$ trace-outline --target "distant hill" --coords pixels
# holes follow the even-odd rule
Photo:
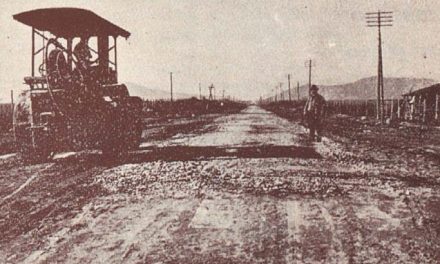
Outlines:
[[[360,99],[362,100],[371,99],[376,99],[377,77],[370,77],[361,79],[355,82],[337,85],[318,85],[320,94],[324,96],[328,100]],[[402,94],[435,84],[437,82],[431,79],[413,78],[384,78],[384,95],[385,99],[390,99],[394,98],[396,99],[401,98]],[[307,97],[308,91],[308,85],[304,85],[300,87],[300,97],[303,98]],[[297,98],[296,88],[292,88],[292,97]],[[284,93],[285,98],[288,98],[286,90]]]
[[[161,90],[148,88],[144,86],[137,84],[128,82],[124,84],[127,86],[127,87],[131,96],[138,96],[142,98],[147,100],[151,100],[170,99],[170,92],[168,91]],[[174,93],[173,95],[173,99],[182,99],[194,97],[195,95],[183,93]]]

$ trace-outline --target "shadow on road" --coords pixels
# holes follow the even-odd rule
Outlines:
[[[133,153],[133,158],[138,158],[142,161],[159,160],[177,161],[184,160],[201,160],[221,157],[244,158],[312,158],[316,159],[321,157],[312,147],[294,146],[275,146],[269,145],[267,146],[230,147],[200,146],[172,146],[160,148],[146,148],[144,153]]]
[[[322,158],[312,147],[296,146],[276,146],[268,145],[266,146],[227,147],[205,146],[178,146],[156,147],[147,147],[131,153],[123,157],[113,158],[105,157],[98,153],[83,153],[63,159],[60,159],[56,162],[66,163],[82,161],[82,162],[99,164],[108,166],[126,163],[138,163],[156,161],[177,161],[200,160],[205,160],[217,158],[291,158],[318,159]]]

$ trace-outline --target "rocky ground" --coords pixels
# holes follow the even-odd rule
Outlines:
[[[14,137],[13,139],[13,134],[11,129],[0,129],[0,155],[6,154],[10,153],[14,151],[13,143]]]
[[[353,153],[364,160],[372,162],[385,168],[398,170],[405,167],[410,172],[404,175],[410,176],[408,180],[417,182],[422,181],[438,181],[440,177],[435,177],[440,174],[438,169],[440,166],[440,126],[433,124],[420,124],[416,122],[392,122],[389,124],[382,124],[372,117],[365,117],[360,116],[356,117],[344,115],[331,115],[325,117],[323,133],[343,148],[344,152]],[[266,106],[267,110],[272,111],[279,116],[287,119],[293,122],[304,123],[302,119],[302,105],[289,104],[276,105],[270,105]]]
[[[91,152],[59,155],[50,163],[31,165],[23,164],[16,155],[2,155],[0,159],[0,258],[5,263],[362,263],[440,263],[440,173],[437,159],[427,154],[403,155],[391,145],[367,144],[353,133],[340,132],[330,127],[322,143],[311,143],[306,140],[306,130],[296,122],[282,118],[257,106],[251,106],[239,113],[218,117],[193,129],[155,138],[144,143],[124,161],[116,164],[102,161],[99,153]]]

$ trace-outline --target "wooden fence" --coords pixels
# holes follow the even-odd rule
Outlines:
[[[384,109],[384,117],[394,119],[427,123],[440,124],[439,110],[438,107],[432,106],[428,107],[422,104],[416,105],[410,105],[408,101],[404,99],[389,99],[385,100]],[[376,100],[334,100],[327,102],[327,112],[330,114],[343,114],[353,116],[361,116],[376,117]]]
[[[327,102],[327,110],[329,114],[343,114],[353,116],[365,116],[372,117],[376,116],[376,110],[377,100],[333,100]],[[389,117],[398,118],[403,118],[404,114],[405,106],[403,99],[389,99],[384,101],[384,115],[387,119]]]
[[[411,107],[405,99],[388,99],[384,101],[384,118],[386,119],[390,118],[395,119],[421,122],[426,115],[435,116],[434,120],[427,120],[425,121],[437,123],[440,122],[438,112],[436,115],[433,111],[439,111],[433,108],[420,109],[421,107],[415,107],[415,109],[411,109]],[[330,115],[341,114],[351,116],[356,116],[376,117],[376,100],[330,100],[326,102],[326,114]],[[303,109],[306,100],[292,100],[291,102],[287,101],[263,101],[262,104],[276,104],[278,107]],[[413,113],[412,117],[410,114],[411,110]]]

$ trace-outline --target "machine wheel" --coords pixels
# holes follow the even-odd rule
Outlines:
[[[116,123],[108,123],[107,130],[106,128],[107,133],[104,138],[101,148],[104,159],[111,160],[120,159],[126,155],[129,149],[129,146],[126,141],[124,136],[125,136],[123,132],[123,128],[117,120]]]
[[[16,142],[17,148],[21,155],[24,160],[33,163],[46,162],[50,157],[52,152],[52,148],[50,142],[50,137],[41,131],[35,131],[32,133],[29,126],[16,126],[15,128]]]
[[[31,112],[31,101],[30,92],[28,91],[20,94],[18,101],[14,108],[14,128],[15,144],[17,151],[19,151],[25,160],[33,162],[44,162],[49,158],[52,151],[53,144],[52,138],[49,137],[49,133],[42,128],[40,129],[36,129],[32,131]]]
[[[127,155],[128,151],[137,149],[141,141],[143,126],[141,116],[141,108],[142,102],[136,98],[130,97],[125,102],[124,106],[120,108],[111,115],[112,119],[107,122],[108,126],[105,130],[107,134],[102,144],[101,150],[106,158],[117,158],[119,159]]]
[[[101,149],[104,161],[111,161],[120,160],[126,157],[129,150],[129,148],[127,144],[123,144],[122,140],[116,136],[114,136],[109,140],[104,142],[104,143]]]
[[[103,156],[107,159],[120,159],[126,157],[128,153],[128,151],[133,150],[138,148],[141,140],[142,130],[142,126],[139,121],[132,124],[119,130],[119,132],[115,132],[107,136],[107,139],[103,143],[101,148]]]
[[[135,118],[135,120],[132,120],[132,123],[129,129],[125,131],[125,140],[127,147],[128,145],[129,150],[134,150],[138,148],[141,142],[143,129],[142,122],[140,118]]]
[[[137,97],[128,97],[128,103],[126,109],[128,113],[128,124],[126,130],[124,131],[126,135],[126,139],[125,140],[131,151],[132,150],[137,149],[141,142],[143,130],[142,115],[142,104],[143,104],[141,99]]]

